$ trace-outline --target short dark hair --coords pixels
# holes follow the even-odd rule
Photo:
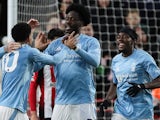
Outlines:
[[[129,27],[124,27],[118,32],[121,33],[119,32],[125,33],[131,37],[133,41],[134,40],[137,40],[138,38],[138,36],[136,32],[134,31],[136,30],[134,30]]]
[[[52,40],[56,38],[54,37],[60,37],[64,36],[64,31],[58,28],[55,28],[51,29],[48,33],[48,39]]]
[[[29,24],[25,23],[21,22],[23,23],[18,23],[12,28],[11,32],[13,39],[17,42],[25,42],[26,39],[29,38],[29,37],[31,33],[31,28]]]
[[[69,6],[68,7],[66,11],[66,15],[67,14],[71,11],[74,11],[78,13],[82,20],[84,24],[84,26],[88,25],[90,22],[90,14],[87,8],[86,8],[82,5],[80,4],[76,4],[74,3]]]

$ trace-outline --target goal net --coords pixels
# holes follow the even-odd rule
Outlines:
[[[52,26],[53,26],[54,22],[55,19],[51,19],[54,18],[52,17],[59,18],[58,5],[58,1],[56,0],[18,0],[18,7],[17,9],[18,13],[16,14],[18,14],[17,18],[18,16],[17,22],[25,22],[32,18],[37,19],[40,23],[40,25],[38,29],[36,30],[39,31],[47,31],[49,25]]]
[[[82,4],[86,6],[89,10],[91,14],[92,19],[91,19],[94,30],[94,35],[99,41],[101,45],[102,49],[102,57],[101,66],[98,67],[95,73],[95,81],[97,90],[96,95],[97,107],[99,104],[105,97],[109,87],[111,79],[110,72],[110,66],[112,58],[117,54],[117,50],[115,42],[115,37],[120,28],[126,25],[129,25],[136,30],[139,35],[138,47],[142,48],[151,54],[154,58],[160,67],[160,45],[159,47],[160,41],[160,4],[159,0],[129,0],[131,1],[121,0],[75,0],[74,2]],[[48,23],[50,17],[54,16],[59,17],[59,12],[58,5],[61,3],[57,0],[18,0],[18,22],[24,21],[28,21],[31,17],[39,20],[41,24],[39,30],[46,31],[46,27]],[[103,120],[101,119],[109,120],[112,112],[112,104],[111,107],[106,113],[104,118],[100,117],[97,119]],[[104,3],[97,2],[99,1],[104,2]]]

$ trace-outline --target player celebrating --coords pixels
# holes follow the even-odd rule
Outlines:
[[[33,71],[37,69],[38,65],[36,62],[40,62],[40,63],[53,65],[60,64],[66,56],[67,50],[70,49],[63,44],[65,47],[59,51],[58,52],[55,56],[51,56],[44,54],[40,52],[35,48],[32,48],[28,45],[32,43],[31,28],[32,27],[33,28],[37,25],[37,21],[35,20],[31,20],[30,23],[34,23],[35,24],[20,23],[16,24],[12,29],[12,36],[16,42],[20,43],[22,47],[14,51],[4,55],[2,59],[2,71],[3,75],[2,80],[2,94],[0,97],[0,120],[28,120],[27,113],[26,115],[27,99],[27,95],[30,82]],[[44,34],[39,34],[37,38],[39,40],[37,41],[45,40]],[[43,43],[43,48],[45,44],[46,43]]]
[[[80,32],[82,26],[85,26],[90,23],[90,17],[89,13],[83,5],[76,4],[72,4],[67,8],[66,13],[66,29],[65,27],[66,36],[62,38],[60,38],[54,41],[50,44],[46,50],[47,53],[51,55],[56,55],[59,50],[63,49],[62,42],[64,42],[67,46],[69,42],[70,42],[74,44],[75,42],[75,46],[70,47],[71,49],[69,50],[67,55],[63,63],[61,63],[54,67],[55,74],[56,80],[56,96],[55,105],[53,111],[52,120],[85,120],[89,119],[96,120],[95,94],[95,89],[93,75],[93,68],[99,66],[101,53],[100,49],[100,45],[97,39],[93,37],[82,34]]]
[[[121,29],[116,38],[118,47],[120,54],[117,55],[113,58],[111,67],[113,72],[113,82],[106,97],[104,102],[100,105],[100,109],[102,113],[103,111],[103,107],[107,107],[109,104],[110,100],[114,99],[117,95],[114,106],[114,112],[112,118],[112,120],[153,120],[153,104],[151,92],[151,89],[160,87],[160,69],[159,69],[151,55],[150,55],[146,52],[140,49],[136,49],[135,46],[137,38],[137,35],[134,30],[131,29],[127,27]]]

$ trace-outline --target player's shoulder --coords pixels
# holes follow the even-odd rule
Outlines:
[[[135,49],[135,55],[137,56],[144,57],[147,56],[145,57],[150,56],[151,56],[148,52],[142,49]]]
[[[100,44],[97,38],[93,37],[94,36],[89,36],[84,34],[80,34],[79,38],[78,39],[82,41],[83,41],[83,43],[97,44]]]
[[[120,54],[115,55],[112,60],[113,61],[119,60],[122,56],[122,53],[118,53]]]
[[[80,34],[80,38],[84,39],[93,40],[94,42],[94,40],[98,41],[97,38],[93,37],[94,36],[89,36],[84,34]]]
[[[62,37],[60,37],[55,40],[52,41],[45,50],[46,51],[52,52],[53,51],[58,48],[63,44],[62,41],[64,36]]]
[[[37,48],[32,47],[29,45],[25,45],[23,46],[22,47],[22,48],[25,53],[32,54],[40,52]]]
[[[24,52],[29,52],[33,49],[32,48],[30,45],[26,44],[22,44],[21,49],[20,50]]]
[[[54,40],[49,44],[50,46],[54,45],[61,44],[64,37],[65,36],[61,37],[60,37]]]

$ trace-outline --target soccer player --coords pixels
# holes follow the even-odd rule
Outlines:
[[[56,80],[54,74],[53,66],[47,65],[45,65],[40,71],[36,72],[35,72],[33,76],[30,84],[29,95],[29,103],[31,116],[30,117],[31,120],[51,120],[52,112],[54,106],[55,94],[55,84]],[[56,39],[57,38],[64,36],[64,31],[61,31],[63,30],[57,28],[53,28],[48,32],[48,36],[47,38],[50,42]],[[37,91],[38,85],[40,89],[40,93],[39,110],[39,117],[37,114],[36,105],[37,101],[36,96],[37,98]]]
[[[59,64],[54,67],[54,69],[56,80],[56,96],[54,110],[53,108],[52,120],[90,120],[88,119],[96,120],[95,94],[95,88],[93,74],[93,69],[98,66],[99,66],[100,62],[101,53],[99,41],[95,38],[84,34],[81,34],[81,27],[86,25],[90,23],[90,15],[86,8],[82,5],[76,4],[72,4],[67,8],[66,13],[66,26],[65,30],[66,34],[65,37],[57,39],[50,44],[45,51],[46,52],[51,55],[56,55],[59,50],[63,49],[62,42],[64,42],[67,46],[69,42],[74,43],[76,43],[75,46],[69,47],[72,49],[68,50],[68,53],[65,58],[64,62]]]
[[[29,22],[36,24],[19,23],[15,25],[12,29],[12,36],[15,41],[21,44],[20,48],[16,50],[4,55],[2,59],[2,74],[3,72],[2,81],[2,94],[0,97],[0,120],[28,120],[28,118],[26,113],[28,90],[31,78],[32,75],[34,70],[38,70],[39,64],[35,63],[38,62],[42,64],[46,64],[55,65],[60,64],[66,56],[67,50],[69,50],[70,49],[63,44],[62,43],[63,49],[59,50],[55,56],[50,56],[42,53],[38,50],[35,48],[31,48],[30,45],[32,42],[31,27],[33,28],[37,25],[36,23],[38,22],[30,20],[32,21]],[[39,40],[37,41],[45,40],[44,34],[39,34],[37,38]],[[45,44],[43,41],[43,45]]]
[[[112,118],[112,120],[153,120],[153,104],[151,92],[151,89],[160,87],[160,70],[156,64],[155,61],[152,56],[145,51],[140,49],[136,49],[135,44],[136,46],[136,41],[138,36],[135,31],[130,28],[126,27],[125,27],[121,29],[116,38],[116,40],[118,47],[120,53],[113,58],[112,63],[113,81],[110,88],[104,101],[100,106],[101,113],[102,111],[103,113],[103,108],[108,106],[110,101],[116,97],[116,99],[114,105],[114,112]]]

